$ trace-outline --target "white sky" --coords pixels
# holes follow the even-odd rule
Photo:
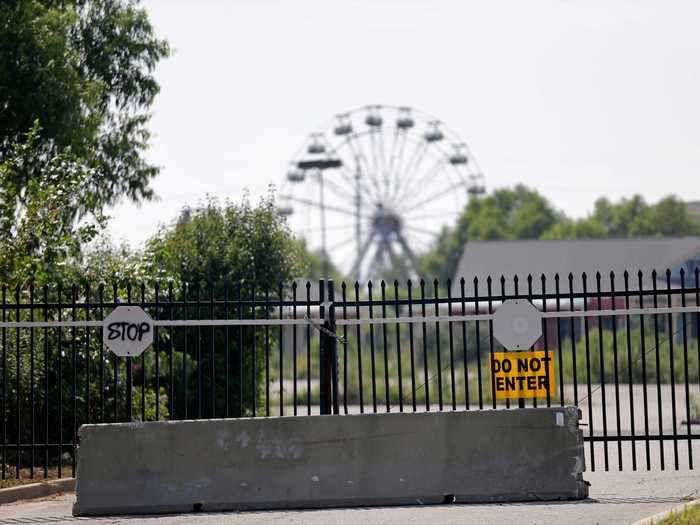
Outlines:
[[[542,192],[560,208],[577,217],[588,213],[596,197],[606,195],[614,199],[640,192],[650,202],[672,192],[687,200],[700,200],[700,4],[696,1],[496,1],[378,0],[350,1],[294,0],[276,2],[269,0],[150,0],[145,3],[159,35],[167,37],[177,52],[159,66],[156,75],[162,90],[153,107],[151,160],[163,169],[153,184],[160,201],[137,207],[126,203],[112,210],[111,236],[137,245],[154,233],[158,224],[171,221],[184,204],[195,204],[207,194],[237,200],[246,187],[255,197],[270,183],[282,183],[289,161],[308,134],[339,112],[373,103],[413,106],[439,117],[469,144],[491,189],[522,182]]]

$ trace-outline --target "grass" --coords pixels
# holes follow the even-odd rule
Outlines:
[[[657,525],[695,525],[700,524],[700,505],[696,504],[686,508],[680,512],[674,512],[662,520],[654,522]]]
[[[34,472],[34,479],[30,478],[30,472],[29,468],[20,468],[20,479],[16,479],[16,467],[8,465],[6,467],[6,479],[0,481],[0,489],[2,489],[44,481],[58,479],[58,467],[51,467],[48,469],[47,478],[44,478],[44,474],[43,467],[35,467]],[[62,478],[71,477],[71,472],[70,467],[63,467]]]

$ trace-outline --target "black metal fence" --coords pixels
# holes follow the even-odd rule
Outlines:
[[[327,282],[280,285],[268,290],[240,283],[209,286],[59,286],[2,289],[0,410],[2,415],[1,479],[74,475],[78,427],[87,423],[233,417],[259,417],[404,411],[506,409],[524,407],[578,405],[581,409],[590,468],[693,468],[700,411],[700,292],[698,268],[691,273],[669,271],[662,274],[606,275],[473,280],[352,284]],[[553,351],[555,380],[545,397],[523,401],[497,400],[491,380],[491,352],[504,350],[493,335],[492,313],[507,299],[526,299],[542,312],[542,336],[534,348]],[[103,345],[101,322],[118,304],[140,305],[155,320],[154,345],[138,358],[118,358]]]

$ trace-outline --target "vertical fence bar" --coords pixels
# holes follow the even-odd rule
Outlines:
[[[675,381],[675,369],[674,340],[675,334],[673,328],[673,315],[667,313],[668,329],[669,355],[671,379],[672,420],[673,437],[674,466],[677,471],[679,467],[678,450],[678,440],[677,423],[676,404]],[[671,272],[668,268],[666,272],[667,294],[667,303],[669,307],[672,306],[671,284]]]
[[[7,368],[7,330],[3,325],[2,332],[2,375],[3,379],[2,384],[2,458],[2,479],[5,480],[7,475],[7,461],[8,433],[7,429],[8,415],[7,386],[8,377]],[[6,285],[2,284],[2,317],[3,323],[8,321],[7,311],[8,312]]]
[[[449,355],[450,355],[450,372],[451,388],[452,410],[456,410],[456,388],[455,373],[454,360],[453,337],[453,323],[449,320],[448,325]],[[451,279],[447,279],[446,283],[447,287],[448,309],[448,315],[451,319],[452,313]]]
[[[90,369],[90,328],[86,326],[85,329],[85,364],[86,370],[85,374],[86,378],[85,393],[85,424],[90,424],[91,420],[90,415],[90,398],[91,400],[90,391],[91,378]],[[86,321],[90,321],[90,302],[91,290],[88,282],[85,286],[85,303],[84,312]]]
[[[591,469],[595,472],[595,463],[594,442],[593,438],[594,432],[594,421],[592,409],[593,399],[592,399],[591,376],[590,348],[589,331],[589,320],[588,316],[584,316],[585,347],[586,369],[586,380],[588,412],[588,426],[590,445],[590,451]],[[588,305],[589,299],[587,285],[587,276],[585,272],[582,275],[583,306],[584,312],[588,312]]]
[[[35,420],[36,416],[35,395],[34,381],[35,371],[34,340],[34,327],[30,328],[30,339],[29,343],[30,351],[30,412],[31,417],[30,426],[31,452],[30,456],[31,460],[30,467],[30,479],[34,479],[34,466],[36,461],[35,442]],[[30,282],[29,292],[30,314],[30,322],[34,322],[34,284]]]
[[[169,388],[169,418],[171,421],[174,417],[174,401],[175,397],[174,372],[174,330],[172,324],[168,329],[169,342],[168,345],[168,366]],[[170,321],[174,320],[174,312],[175,306],[173,300],[173,284],[172,281],[168,283],[168,299],[169,305],[168,312]],[[227,390],[227,407],[228,405],[228,388]]]
[[[100,412],[100,423],[104,423],[106,419],[105,416],[105,377],[104,373],[105,365],[104,347],[103,340],[103,330],[101,326],[97,330],[98,336],[100,369],[99,370]],[[98,291],[99,305],[99,317],[100,321],[104,321],[104,284],[100,283]]]
[[[605,471],[609,471],[609,461],[607,431],[607,411],[606,404],[605,381],[605,368],[602,326],[603,318],[599,316],[598,321],[598,341],[600,365],[601,387],[602,427],[603,425],[604,463]],[[602,311],[602,298],[601,281],[602,277],[599,271],[596,274],[596,287],[597,309]]]
[[[441,350],[440,329],[440,325],[439,321],[435,321],[435,328],[436,351],[437,365],[438,393],[438,402],[439,410],[443,411],[443,390],[442,373]],[[433,283],[434,293],[434,308],[435,316],[439,316],[439,284],[438,279],[434,279]]]
[[[549,351],[548,332],[549,325],[548,324],[548,320],[543,317],[542,321],[543,341],[545,353]],[[546,277],[544,273],[541,276],[541,288],[543,311],[545,314],[547,311]],[[546,398],[546,403],[547,407],[551,407],[551,387],[550,382],[552,378],[547,381]]]
[[[377,413],[377,403],[376,380],[375,352],[374,345],[374,323],[372,323],[373,315],[372,281],[368,281],[368,286],[369,316],[370,322],[369,326],[370,340],[371,374],[372,392],[373,413]]]
[[[388,355],[387,348],[387,325],[384,323],[382,327],[383,355],[384,372],[385,402],[386,412],[390,412],[390,399]],[[386,284],[384,280],[380,280],[381,298],[381,305],[382,319],[387,319],[386,310],[387,303],[386,296]]]
[[[16,428],[16,479],[20,479],[21,461],[21,422],[22,418],[21,401],[21,366],[20,329],[16,327],[15,332],[16,337],[15,344],[16,351],[15,376],[15,394]],[[18,284],[15,288],[15,321],[20,322],[20,288]]]
[[[142,352],[141,355],[141,421],[146,421],[146,352]],[[145,308],[146,298],[146,288],[143,281],[140,286],[141,294],[141,308]]]
[[[640,346],[642,369],[642,383],[643,393],[644,415],[645,454],[646,460],[646,467],[647,471],[651,470],[650,457],[649,423],[648,406],[647,377],[646,351],[645,322],[644,315],[640,313]],[[639,303],[639,308],[644,309],[643,274],[641,270],[638,273]]]
[[[145,351],[141,355],[141,420],[142,422],[146,421],[146,379],[147,373],[146,368]],[[141,308],[145,308],[145,284],[141,281],[140,288],[140,296]]]
[[[44,346],[44,400],[44,465],[44,479],[48,478],[49,462],[49,400],[50,396],[49,389],[49,375],[48,371],[49,355],[49,346],[48,327],[43,328]],[[43,290],[43,318],[44,322],[48,322],[48,285],[44,283]],[[3,411],[3,419],[6,417]]]
[[[183,328],[183,341],[182,364],[183,405],[183,415],[184,419],[188,419],[188,406],[189,402],[188,381],[187,365],[188,351],[188,340],[189,330],[187,324]],[[183,320],[187,322],[189,315],[188,300],[189,288],[187,283],[183,283]]]
[[[251,325],[252,339],[252,344],[251,348],[252,360],[251,389],[252,418],[257,416],[257,356],[257,334],[256,325]],[[251,319],[256,320],[256,290],[255,283],[251,283]]]
[[[506,279],[502,274],[500,278],[501,298],[501,305],[506,301],[506,296],[505,285]],[[515,296],[519,296],[518,283],[518,277],[516,274],[514,277],[514,290]],[[524,400],[518,398],[518,406],[522,408],[524,405]],[[506,398],[506,408],[510,408],[510,400]],[[508,349],[504,347],[504,352],[508,353]]]
[[[133,378],[132,357],[128,356],[126,359],[126,372],[127,386],[126,384],[127,421],[131,423],[133,416]],[[131,283],[127,283],[127,304],[132,304],[131,289]]]
[[[155,357],[154,355],[155,363],[155,420],[160,421],[160,368],[159,364],[160,344],[160,332],[159,327],[154,326],[154,347]],[[160,290],[158,281],[154,284],[155,318],[156,321],[160,319],[159,294]]]
[[[292,327],[292,377],[293,405],[293,415],[297,416],[297,327],[295,323]],[[296,304],[297,282],[292,282],[292,315],[293,319],[297,319]],[[307,361],[307,376],[310,377],[310,367]],[[308,391],[306,395],[310,395]]]
[[[623,465],[621,431],[621,417],[620,410],[619,387],[618,356],[617,329],[617,317],[614,313],[611,317],[613,334],[613,359],[614,381],[614,386],[616,413],[617,445],[618,459],[618,468],[621,472]],[[610,287],[611,309],[616,310],[615,275],[611,270],[610,275]]]
[[[665,470],[665,461],[664,454],[665,444],[663,426],[662,404],[661,381],[660,347],[659,334],[658,314],[654,313],[654,334],[655,356],[657,387],[657,406],[658,410],[659,444],[660,449],[659,454],[661,470]],[[657,274],[655,268],[652,273],[653,304],[655,311],[658,307]]]
[[[410,371],[411,369],[411,399],[413,412],[416,412],[417,407],[416,402],[416,391],[415,368],[414,330],[413,323],[409,321],[408,325],[409,335]],[[407,282],[408,312],[409,319],[413,317],[412,281],[408,279]]]
[[[634,407],[633,386],[633,378],[632,371],[633,365],[631,343],[631,324],[630,315],[626,313],[625,317],[628,371],[628,383],[630,408],[631,440],[632,465],[633,471],[637,471],[636,452]],[[626,269],[623,275],[624,279],[625,301],[625,308],[629,310],[630,306],[629,277],[629,273]]]
[[[570,318],[571,346],[572,356],[572,370],[574,394],[574,404],[578,406],[578,386],[577,369],[576,346],[575,319],[572,315]],[[574,278],[572,273],[569,273],[568,277],[569,285],[569,307],[571,312],[573,313],[575,308],[574,299],[573,282]]]
[[[283,377],[284,373],[283,360],[283,350],[284,346],[283,333],[283,326],[281,323],[278,330],[279,354],[279,412],[280,416],[284,416],[284,398]],[[278,287],[279,309],[279,319],[282,320],[284,315],[284,310],[283,306],[284,298],[284,287],[282,283],[279,283]],[[296,316],[296,304],[293,305],[294,316]]]
[[[698,373],[698,387],[700,387],[700,312],[695,312],[696,326],[696,343],[697,351]],[[696,267],[694,271],[695,283],[695,303],[697,307],[700,307],[700,268]]]
[[[238,326],[238,347],[237,351],[238,361],[238,368],[237,372],[238,380],[237,388],[238,392],[238,411],[236,417],[243,417],[244,413],[243,392],[244,394],[243,383],[243,371],[244,331],[243,326]],[[242,292],[242,282],[237,281],[236,296],[238,317],[239,321],[243,319]]]
[[[2,384],[2,463],[1,467],[2,471],[1,476],[4,481],[6,478],[7,452],[7,364],[7,330],[3,324],[2,333],[2,375],[3,379]],[[2,284],[2,317],[3,323],[7,322],[6,284]]]
[[[59,325],[58,330],[58,350],[57,354],[58,368],[58,416],[59,420],[58,431],[58,477],[62,478],[63,430],[63,344],[62,329]],[[59,283],[57,292],[58,316],[58,322],[62,321],[62,284]]]
[[[488,325],[489,349],[489,366],[490,374],[493,374],[494,364],[494,360],[493,356],[494,350],[493,321],[489,318]],[[487,298],[488,314],[493,314],[493,306],[492,279],[490,275],[487,278]],[[496,409],[497,403],[495,389],[495,382],[491,380],[492,409]]]
[[[227,325],[224,332],[225,372],[225,417],[230,418],[230,326]],[[228,320],[230,318],[229,299],[229,281],[227,280],[224,284],[224,319]]]
[[[404,411],[403,400],[403,388],[402,365],[400,330],[400,323],[396,321],[395,328],[396,346],[397,350],[398,372],[399,406],[400,413]],[[398,280],[394,280],[395,317],[400,317],[399,304],[399,285]]]
[[[481,348],[480,326],[481,322],[477,320],[475,323],[475,330],[477,365],[478,398],[479,406],[479,410],[483,409],[482,373]],[[475,315],[479,315],[478,279],[476,276],[473,281],[474,287]]]
[[[333,415],[339,415],[338,363],[337,352],[336,324],[335,289],[333,280],[328,280],[328,321],[327,330],[334,335],[328,337],[330,353],[327,356],[330,360],[329,366],[330,370]]]
[[[196,349],[197,362],[196,367],[196,379],[197,383],[196,387],[197,397],[197,420],[202,418],[202,344],[201,326],[197,324],[196,331],[196,336],[197,340]],[[200,296],[201,288],[201,282],[196,282],[195,287],[196,315],[197,320],[201,320],[201,300]]]
[[[506,298],[505,291],[505,278],[502,274],[499,281],[500,283],[501,292],[500,296],[501,304],[505,302]],[[514,277],[515,293],[517,296],[518,292],[517,285],[518,287],[518,278],[516,274]],[[505,403],[507,409],[511,408],[510,407],[510,399],[506,398]],[[508,349],[504,347],[504,352],[507,353]],[[493,374],[492,376],[492,384],[493,382]],[[491,365],[493,366],[493,360]],[[518,400],[519,404],[521,400]],[[493,373],[493,368],[492,369],[492,375]]]
[[[211,411],[210,409],[211,418],[216,418],[216,383],[215,348],[215,328],[212,324],[210,334],[211,339],[210,344],[210,385]],[[210,282],[209,284],[210,300],[210,319],[215,320],[214,293],[214,284]]]
[[[469,375],[467,349],[467,328],[466,321],[461,321],[462,335],[463,361],[464,393],[465,391],[465,410],[470,410]],[[465,280],[464,277],[460,277],[460,284],[461,314],[466,316],[465,284]]]
[[[306,399],[307,411],[307,415],[311,415],[311,376],[312,372],[311,351],[311,328],[310,323],[307,322],[306,327],[306,354],[307,376],[307,394]],[[307,280],[306,287],[306,313],[307,319],[311,319],[311,283]],[[296,386],[296,375],[294,378],[294,383]]]
[[[113,422],[119,422],[118,405],[118,399],[119,395],[118,386],[118,375],[119,361],[117,355],[111,355],[113,365],[112,370],[113,374],[113,384],[114,406],[113,414],[114,412]],[[112,283],[113,305],[116,308],[118,301],[117,285],[115,281]],[[60,308],[59,310],[59,321],[60,319]],[[60,302],[60,292],[59,294],[59,304]]]
[[[76,328],[72,326],[71,331],[71,344],[72,366],[71,397],[72,395],[72,427],[73,429],[71,447],[71,468],[72,476],[75,477],[76,461],[77,433],[78,428],[77,413],[77,384],[78,378],[77,361]],[[77,295],[76,284],[71,284],[71,319],[77,322],[77,311],[76,304],[77,300],[76,293]]]
[[[564,395],[564,380],[563,376],[564,368],[564,364],[562,352],[561,329],[561,323],[560,318],[556,318],[556,330],[557,346],[559,370],[559,388],[560,406],[564,406],[565,402]],[[556,309],[557,313],[561,311],[560,290],[560,278],[557,272],[554,277],[555,281]]]
[[[427,328],[424,320],[422,323],[422,339],[424,378],[425,400],[426,411],[430,411],[429,380],[428,374],[429,370],[427,347]],[[420,281],[421,301],[421,314],[424,319],[426,315],[425,282],[422,278]]]
[[[320,366],[319,373],[320,395],[320,414],[331,414],[331,407],[329,377],[327,373],[328,349],[327,335],[323,331],[319,331],[319,362]],[[319,320],[323,320],[324,326],[327,330],[326,321],[326,309],[325,305],[327,300],[325,285],[325,280],[321,279],[319,282]]]
[[[348,397],[348,334],[347,325],[343,325],[343,401],[344,413],[348,414],[348,405],[347,401]],[[343,314],[343,320],[347,320],[347,296],[346,283],[343,281],[341,285],[342,298],[343,306],[342,310]]]
[[[533,288],[532,286],[533,278],[531,274],[528,274],[527,278],[528,292],[528,301],[533,305]],[[538,404],[536,395],[532,399],[532,404],[533,408],[537,408]],[[530,348],[531,351],[535,350],[535,346],[536,342]],[[545,355],[546,357],[546,352]]]
[[[684,374],[685,399],[686,409],[686,423],[688,439],[687,441],[689,468],[693,469],[691,420],[690,411],[689,373],[688,360],[688,342],[686,324],[686,314],[684,310],[681,315],[682,327],[683,356]],[[686,304],[685,270],[681,267],[680,271],[681,289],[681,306],[685,308]]]
[[[363,380],[362,353],[362,347],[361,326],[358,322],[356,329],[357,347],[358,386],[359,392],[360,413],[364,414],[364,403]],[[361,314],[359,294],[359,282],[355,281],[354,286],[355,314],[358,321],[361,319]]]
[[[264,329],[265,337],[265,405],[266,417],[270,417],[270,329],[269,324],[266,324]],[[270,296],[269,289],[266,285],[265,290],[265,319],[270,320]]]

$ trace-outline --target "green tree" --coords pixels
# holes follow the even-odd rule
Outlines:
[[[424,274],[429,277],[437,276],[442,279],[453,277],[466,243],[470,241],[494,240],[623,238],[661,235],[667,236],[700,235],[700,224],[689,215],[683,202],[673,196],[666,197],[655,204],[649,204],[639,195],[614,203],[606,198],[597,199],[592,214],[580,219],[569,218],[562,212],[556,211],[553,205],[537,192],[522,185],[518,185],[511,189],[498,189],[485,198],[471,200],[452,229],[444,229],[438,237],[433,250],[423,257],[421,265]]]
[[[275,288],[278,282],[286,282],[305,273],[299,244],[295,241],[285,221],[276,211],[272,194],[262,198],[258,206],[253,206],[246,196],[239,205],[226,200],[222,205],[216,199],[208,198],[200,207],[184,209],[174,224],[161,230],[148,242],[148,251],[153,259],[153,265],[185,283],[213,283],[238,282],[255,285],[261,290],[265,287]]]
[[[506,188],[496,190],[490,195],[480,199],[472,199],[459,218],[455,227],[451,229],[445,229],[438,238],[434,250],[422,258],[421,265],[423,273],[430,277],[436,276],[442,279],[453,277],[465,244],[470,240],[531,239],[539,238],[563,218],[544,197],[523,185],[518,185],[511,189]]]
[[[12,153],[15,145],[37,120],[41,127],[39,135],[45,149],[57,156],[68,149],[90,168],[99,168],[90,180],[89,191],[91,199],[102,205],[111,204],[123,196],[135,201],[151,198],[153,194],[148,182],[158,173],[158,168],[145,161],[143,154],[148,142],[148,110],[160,88],[152,74],[158,62],[169,54],[168,43],[156,37],[144,9],[140,8],[136,0],[68,0],[60,2],[49,0],[18,0],[0,3],[0,158]],[[32,179],[42,176],[42,164],[28,164],[12,171],[13,183],[21,194]]]
[[[23,285],[30,281],[42,284],[58,276],[65,261],[79,252],[81,246],[95,237],[104,226],[106,220],[90,194],[90,189],[97,176],[97,171],[86,166],[83,161],[67,152],[54,154],[42,148],[38,136],[39,128],[36,124],[21,142],[12,144],[0,161],[0,283]],[[32,166],[41,171],[41,176],[35,177],[22,184],[20,174],[26,166]],[[74,222],[75,216],[81,219],[79,223]]]

